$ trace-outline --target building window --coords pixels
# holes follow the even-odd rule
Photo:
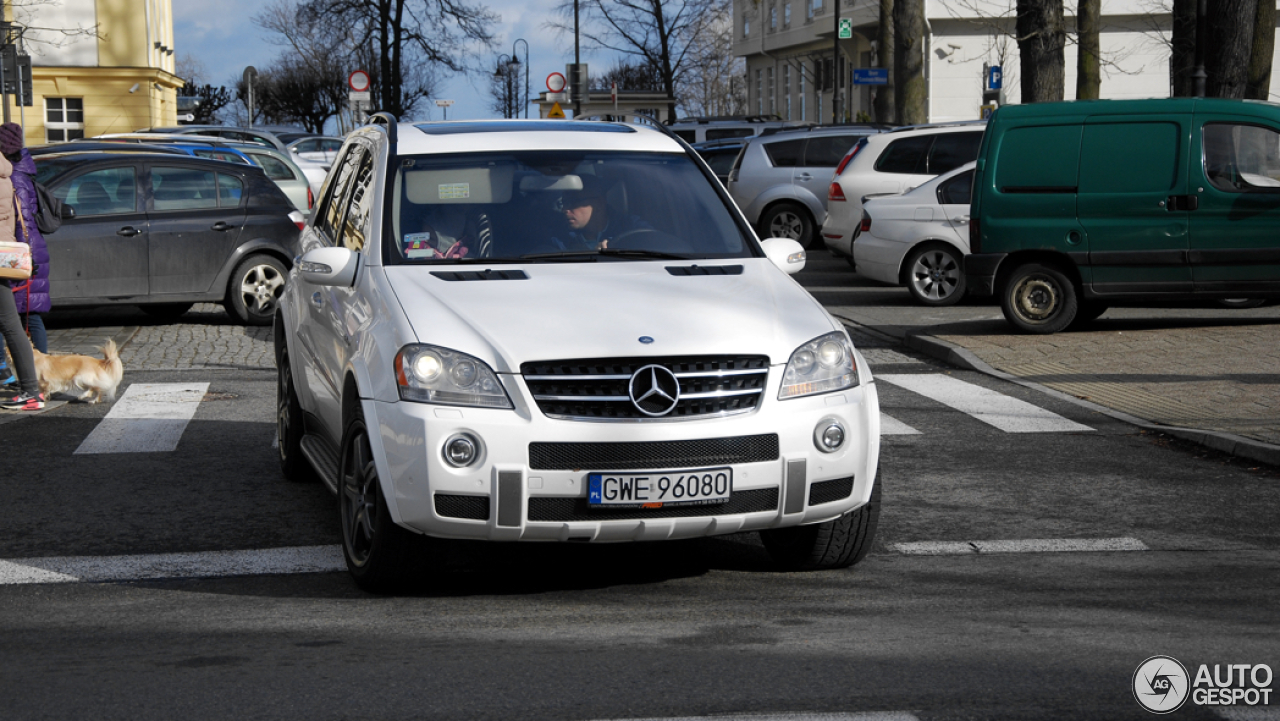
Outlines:
[[[786,65],[783,69],[783,89],[785,117],[788,121],[792,119],[791,88],[791,65]]]
[[[750,21],[749,17],[744,14],[743,18],[742,33],[744,38],[749,37],[750,33]]]
[[[764,70],[755,70],[755,115],[764,115]]]
[[[806,114],[807,104],[806,94],[805,71],[804,63],[801,62],[798,69],[798,90],[800,101],[800,120],[804,121],[808,119]]]
[[[767,78],[768,112],[772,115],[777,114],[774,71],[774,67],[769,67],[766,72]]]
[[[784,28],[789,28],[791,23],[791,2],[784,3],[783,20]]]
[[[778,16],[776,7],[770,7],[770,31],[773,32],[777,30],[777,22]]]
[[[809,17],[811,18],[815,15],[821,13],[823,9],[824,0],[809,0],[808,11]]]
[[[84,119],[83,98],[50,98],[46,97],[46,141],[52,143],[84,138]]]

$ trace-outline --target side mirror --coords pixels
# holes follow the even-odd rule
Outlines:
[[[301,256],[297,262],[300,273],[304,280],[315,285],[334,286],[351,286],[354,281],[358,263],[358,254],[344,247],[327,247],[312,249]]]
[[[788,274],[794,274],[804,269],[806,262],[806,252],[802,245],[793,239],[785,238],[769,238],[761,243],[767,257],[780,269]]]
[[[62,207],[61,216],[63,220],[72,219],[76,218],[76,213],[74,207],[64,204]]]

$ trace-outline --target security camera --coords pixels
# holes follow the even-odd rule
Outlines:
[[[139,83],[135,83],[129,88],[128,92],[131,94],[135,93],[135,92],[139,89],[140,85]]]

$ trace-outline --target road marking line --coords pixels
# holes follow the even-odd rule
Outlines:
[[[905,555],[963,555],[986,554],[1086,552],[1145,551],[1151,549],[1138,539],[1129,537],[1084,539],[1037,539],[937,542],[918,542],[889,544],[889,549]]]
[[[906,424],[881,412],[881,435],[903,435],[920,434],[920,431]]]
[[[169,383],[149,384],[133,383],[76,450],[74,454],[97,454],[153,452],[169,452],[175,450],[187,425],[194,416],[201,400],[208,391],[209,383]]]
[[[624,721],[920,721],[913,712],[899,711],[883,711],[881,712],[842,712],[822,713],[739,714],[691,717],[655,717],[640,719],[628,719]]]
[[[112,582],[166,579],[337,572],[347,570],[340,545],[247,550],[111,556],[52,557],[0,560],[0,585],[90,582]]]
[[[1009,433],[1032,433],[1095,430],[1037,406],[989,389],[942,374],[890,374],[877,376],[877,378],[932,399],[972,416],[981,421]]]

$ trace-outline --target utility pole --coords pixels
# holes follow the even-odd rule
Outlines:
[[[840,12],[841,0],[833,0],[834,5],[833,48],[833,74],[832,120],[833,124],[838,124],[840,116],[840,83],[841,79],[840,62],[840,48],[839,44],[840,34]]]
[[[580,51],[579,26],[579,0],[574,0],[574,30],[575,52],[574,60],[575,66],[575,76],[581,72]],[[579,90],[580,84],[576,81],[571,87],[574,97],[574,101],[575,105],[574,114],[575,119],[581,116],[581,93]]]

